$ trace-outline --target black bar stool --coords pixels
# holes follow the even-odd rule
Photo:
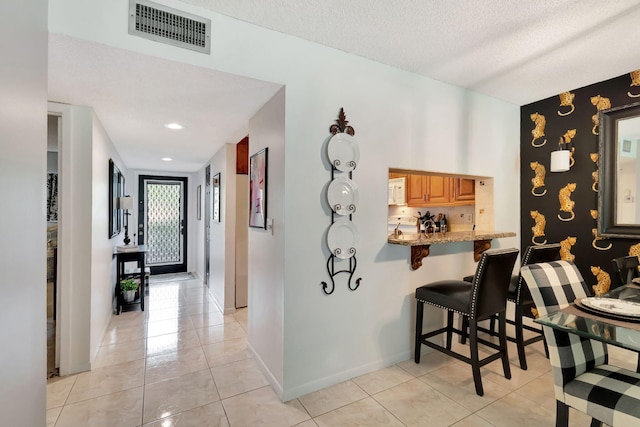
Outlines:
[[[638,267],[640,263],[638,257],[634,256],[628,256],[612,259],[613,273],[612,277],[613,281],[613,289],[632,282],[632,279],[638,277]]]
[[[544,340],[544,336],[540,328],[533,327],[523,322],[524,317],[535,318],[531,309],[535,307],[530,293],[525,283],[520,274],[512,276],[507,297],[507,301],[514,303],[515,312],[513,320],[506,318],[506,322],[514,326],[515,333],[515,337],[507,336],[507,340],[516,344],[518,352],[520,366],[522,370],[527,370],[525,347],[536,342]],[[560,244],[555,244],[539,245],[527,247],[522,257],[521,266],[545,262],[550,262],[560,259]],[[495,336],[495,316],[491,320],[489,330],[481,327],[480,330]],[[524,329],[536,334],[532,337],[524,340]],[[468,281],[472,280],[474,276],[467,276],[463,280]],[[545,352],[548,358],[548,350],[545,343]]]
[[[505,379],[511,378],[507,349],[505,314],[508,288],[513,269],[518,253],[517,249],[490,250],[483,253],[472,281],[452,280],[434,282],[420,287],[416,289],[417,310],[416,315],[415,346],[415,362],[420,363],[421,345],[423,344],[471,365],[477,395],[483,395],[480,367],[498,359],[502,360]],[[422,330],[424,307],[425,303],[447,310],[447,326],[423,335]],[[466,336],[466,331],[454,328],[453,323],[454,312],[468,319],[469,329],[470,358],[451,350],[452,333]],[[494,313],[498,315],[499,332],[499,345],[478,337],[478,322],[492,317]],[[478,342],[498,351],[480,361],[478,351]],[[446,348],[426,339],[446,332]]]

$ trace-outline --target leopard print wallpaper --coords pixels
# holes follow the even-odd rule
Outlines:
[[[597,180],[599,128],[598,111],[607,108],[621,106],[637,102],[634,98],[640,94],[640,69],[627,74],[578,89],[570,89],[555,96],[526,105],[521,107],[521,245],[523,249],[532,244],[562,243],[561,257],[576,263],[590,289],[602,289],[612,271],[612,259],[638,253],[640,239],[612,239],[599,236],[596,231],[598,186]],[[558,173],[550,172],[550,154],[560,146],[572,151],[570,171]]]

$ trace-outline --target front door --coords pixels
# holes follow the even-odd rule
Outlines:
[[[146,265],[151,268],[151,274],[161,274],[187,271],[187,224],[186,217],[187,195],[187,177],[169,177],[140,175],[139,180],[138,235],[138,244],[147,244],[147,254]]]

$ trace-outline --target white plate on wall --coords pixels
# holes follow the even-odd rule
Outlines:
[[[595,310],[611,314],[635,317],[640,317],[640,304],[634,302],[611,298],[588,297],[590,298],[583,298],[580,302],[584,305]]]
[[[343,176],[337,176],[330,184],[327,190],[327,200],[332,210],[339,215],[347,215],[352,214],[355,212],[359,194],[357,187],[353,181]]]
[[[339,133],[330,138],[327,149],[329,159],[333,166],[340,171],[347,172],[353,171],[356,167],[359,160],[359,148],[354,137],[345,133]]]
[[[329,249],[333,255],[341,259],[347,259],[355,255],[357,246],[360,239],[359,233],[355,224],[347,219],[340,219],[332,224],[328,231],[327,238],[327,242]]]

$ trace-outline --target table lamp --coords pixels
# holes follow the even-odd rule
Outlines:
[[[124,241],[125,245],[129,245],[131,241],[128,235],[128,216],[130,215],[129,210],[133,209],[133,200],[131,196],[124,196],[119,198],[119,208],[125,211],[124,214],[124,224],[125,234]]]

